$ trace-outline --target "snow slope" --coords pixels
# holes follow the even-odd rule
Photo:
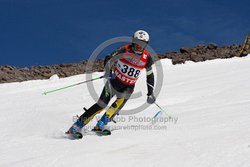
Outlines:
[[[89,107],[94,103],[85,85],[78,86],[44,96],[42,92],[85,80],[85,75],[81,75],[62,79],[58,79],[31,81],[19,83],[0,84],[0,130],[1,134],[0,147],[0,166],[14,166],[21,167],[34,166],[38,167],[51,166],[55,167],[72,166],[125,166],[139,166],[204,167],[250,167],[250,55],[249,57],[208,61],[200,63],[189,62],[184,65],[172,66],[169,60],[161,60],[164,67],[164,82],[162,90],[157,100],[158,104],[162,106],[167,113],[179,121],[158,122],[153,126],[159,129],[135,129],[135,127],[150,124],[146,121],[140,122],[134,119],[138,118],[151,118],[159,110],[154,104],[143,112],[133,115],[134,120],[129,120],[133,116],[124,115],[117,117],[126,119],[109,125],[114,128],[111,136],[99,137],[88,132],[82,140],[69,140],[63,137],[63,132],[67,130],[72,123],[72,116],[83,113],[82,106]],[[146,100],[145,96],[135,100],[128,101],[126,109],[138,106]],[[141,78],[135,92],[141,91],[146,95],[145,77]],[[103,81],[99,80],[94,82],[98,93],[100,93],[103,86]],[[94,126],[96,118],[89,124]],[[161,118],[168,118],[163,114]],[[124,126],[131,129],[122,129]],[[100,72],[95,74],[101,76]]]

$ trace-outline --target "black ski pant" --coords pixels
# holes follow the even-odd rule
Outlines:
[[[88,124],[90,120],[92,120],[95,115],[99,113],[105,109],[112,98],[112,97],[116,95],[118,97],[117,98],[109,108],[106,112],[106,115],[111,119],[120,111],[130,97],[133,92],[134,88],[134,86],[130,86],[124,85],[117,80],[115,79],[111,80],[108,80],[105,85],[103,89],[99,99],[98,102],[93,105],[81,115],[79,119],[83,122],[84,125]]]

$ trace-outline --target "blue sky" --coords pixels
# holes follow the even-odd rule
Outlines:
[[[174,51],[178,51],[180,47],[192,47],[198,44],[207,44],[210,42],[216,43],[221,46],[228,44],[241,44],[244,40],[245,36],[250,30],[249,8],[250,4],[248,0],[237,1],[221,0],[177,0],[173,1],[165,0],[133,0],[129,1],[109,0],[94,0],[90,1],[78,0],[0,0],[0,65],[12,65],[22,67],[29,67],[35,65],[45,65],[67,63],[77,63],[83,59],[87,59],[98,45],[111,38],[121,36],[131,36],[138,29],[143,29],[149,32],[151,38],[150,45],[156,52],[160,53]],[[102,57],[111,52],[117,46],[110,46],[98,57]]]

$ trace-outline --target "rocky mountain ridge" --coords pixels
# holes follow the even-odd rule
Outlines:
[[[97,59],[93,65],[93,69],[89,70],[86,69],[88,59],[80,62],[80,63],[65,64],[42,66],[33,66],[30,68],[19,68],[12,66],[0,66],[0,83],[17,82],[40,79],[49,79],[52,75],[57,74],[61,78],[81,74],[88,72],[94,72],[98,71],[99,72],[103,71],[104,67],[104,59]],[[241,46],[233,44],[234,45],[229,45],[220,47],[215,44],[211,43],[207,45],[198,45],[192,48],[186,48],[184,47],[179,50],[179,52],[171,52],[155,55],[153,55],[155,60],[167,58],[172,60],[173,65],[180,64],[185,64],[186,61],[191,61],[198,62],[215,59],[222,59],[235,57],[239,57],[240,50]]]

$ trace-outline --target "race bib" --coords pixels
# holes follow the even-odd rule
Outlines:
[[[134,67],[124,63],[119,60],[117,63],[117,69],[125,76],[129,77],[131,79],[138,79],[139,76],[141,72],[141,69]]]

